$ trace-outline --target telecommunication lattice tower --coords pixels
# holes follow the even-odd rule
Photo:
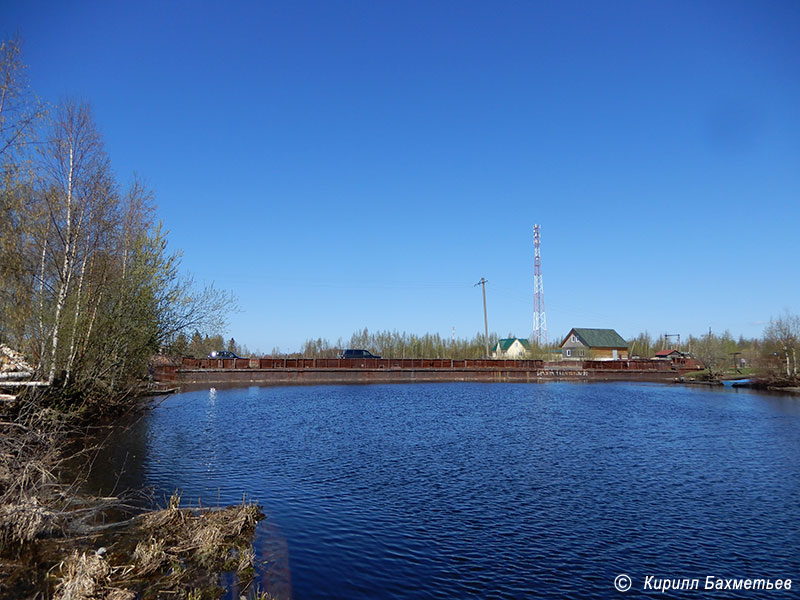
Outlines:
[[[544,298],[542,274],[541,270],[540,235],[540,225],[533,225],[534,241],[534,303],[533,326],[533,337],[537,344],[542,348],[547,346],[548,342]]]

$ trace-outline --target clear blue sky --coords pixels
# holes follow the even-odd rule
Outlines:
[[[563,337],[571,327],[614,327],[627,338],[640,332],[698,334],[709,328],[756,337],[770,317],[800,309],[800,2],[677,1],[481,2],[45,2],[4,0],[0,6],[0,35],[21,34],[32,88],[48,102],[70,95],[91,101],[120,181],[140,173],[153,189],[173,247],[184,250],[184,267],[200,280],[234,291],[243,311],[231,316],[228,333],[251,348],[295,350],[309,337],[345,338],[361,327],[472,336],[484,327],[478,279],[486,276],[490,330],[527,337],[532,329],[533,254],[532,224],[541,223],[544,288],[550,339]]]

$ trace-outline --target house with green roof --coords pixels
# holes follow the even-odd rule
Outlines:
[[[505,338],[498,341],[492,349],[492,358],[505,359],[516,359],[524,357],[531,347],[528,339],[512,338]]]
[[[605,360],[628,359],[628,343],[613,329],[581,328],[572,328],[561,344],[562,355],[564,359],[592,359]]]

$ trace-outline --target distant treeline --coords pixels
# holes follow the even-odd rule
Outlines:
[[[797,353],[800,348],[800,316],[787,312],[781,316],[770,321],[766,326],[761,338],[735,338],[727,331],[717,334],[710,331],[706,335],[698,336],[690,335],[679,340],[676,336],[665,335],[654,337],[645,331],[629,341],[629,355],[645,358],[651,358],[660,350],[674,349],[688,354],[701,360],[713,377],[727,370],[735,371],[745,369],[757,376],[771,381],[785,383],[796,383],[798,379]]]
[[[395,331],[369,332],[366,328],[356,332],[346,341],[340,338],[333,343],[326,339],[320,338],[306,340],[300,352],[283,352],[278,348],[274,348],[268,355],[258,351],[252,352],[245,346],[239,345],[233,337],[226,341],[221,334],[202,336],[198,330],[189,338],[180,333],[170,348],[170,353],[176,356],[187,356],[197,358],[207,357],[214,350],[230,350],[241,356],[262,356],[297,358],[335,358],[346,348],[366,349],[373,353],[384,357],[411,358],[481,358],[486,356],[485,335],[478,333],[471,339],[446,339],[437,334],[418,335]],[[489,350],[497,343],[498,338],[497,334],[490,334],[489,339]]]
[[[630,356],[636,356],[644,358],[652,358],[657,351],[672,349],[682,352],[694,354],[711,340],[723,351],[731,355],[738,352],[743,358],[748,359],[752,362],[759,353],[762,341],[756,338],[746,338],[742,336],[735,338],[727,331],[718,334],[712,333],[700,336],[687,335],[680,338],[674,335],[666,335],[654,336],[646,331],[628,341]]]
[[[444,338],[438,334],[428,333],[421,335],[395,331],[386,331],[370,332],[365,328],[352,334],[345,343],[341,338],[334,343],[322,338],[306,340],[301,351],[296,355],[308,358],[324,358],[335,357],[345,348],[366,349],[374,354],[389,358],[446,358],[461,359],[486,357],[486,338],[480,332],[470,339],[456,338]],[[498,338],[497,334],[490,334],[489,339],[489,350],[497,343]]]
[[[231,351],[242,357],[252,355],[247,347],[239,345],[234,338],[230,338],[226,341],[224,337],[220,334],[210,335],[202,335],[199,330],[195,330],[189,338],[183,332],[179,333],[174,342],[169,346],[169,353],[177,357],[185,356],[195,358],[202,358],[206,357],[214,351],[225,350]],[[261,353],[254,353],[257,355]]]
[[[416,334],[389,330],[372,332],[365,328],[354,333],[346,340],[340,338],[333,343],[323,338],[307,339],[299,352],[285,353],[278,348],[273,349],[271,356],[314,358],[334,358],[347,348],[364,349],[386,358],[431,358],[470,359],[485,358],[487,354],[486,336],[482,333],[477,333],[471,338],[448,338],[435,333]],[[533,344],[526,358],[550,358],[552,348],[540,348]],[[489,333],[488,346],[490,355],[499,339],[497,333]],[[510,338],[517,337],[510,332],[506,337]]]

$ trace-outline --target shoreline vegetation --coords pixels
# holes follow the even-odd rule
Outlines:
[[[218,509],[182,508],[177,495],[162,510],[146,510],[126,496],[95,496],[82,490],[85,473],[71,474],[68,465],[83,461],[98,449],[75,447],[88,427],[141,410],[137,393],[147,378],[148,362],[183,331],[217,331],[225,327],[225,315],[237,305],[231,295],[211,287],[198,288],[190,277],[180,275],[180,253],[168,252],[166,232],[156,218],[154,195],[137,176],[127,185],[119,184],[89,103],[68,99],[54,105],[43,104],[28,87],[19,39],[0,40],[0,329],[0,589],[0,598],[110,599],[151,598],[162,593],[175,598],[216,598],[225,592],[219,583],[224,572],[237,575],[240,592],[250,598],[268,597],[251,586],[253,554],[251,540],[257,521],[263,517],[258,506],[248,502]]]
[[[0,469],[0,599],[48,597],[58,600],[104,599],[125,600],[169,597],[201,600],[218,598],[231,591],[222,586],[223,578],[239,597],[266,600],[271,596],[253,585],[255,569],[252,541],[257,523],[265,517],[260,506],[243,498],[240,505],[218,507],[186,506],[176,491],[163,509],[154,509],[141,491],[134,490],[111,496],[96,496],[84,490],[93,454],[103,450],[103,446],[84,446],[87,419],[24,401],[0,412],[0,453],[3,459]]]

